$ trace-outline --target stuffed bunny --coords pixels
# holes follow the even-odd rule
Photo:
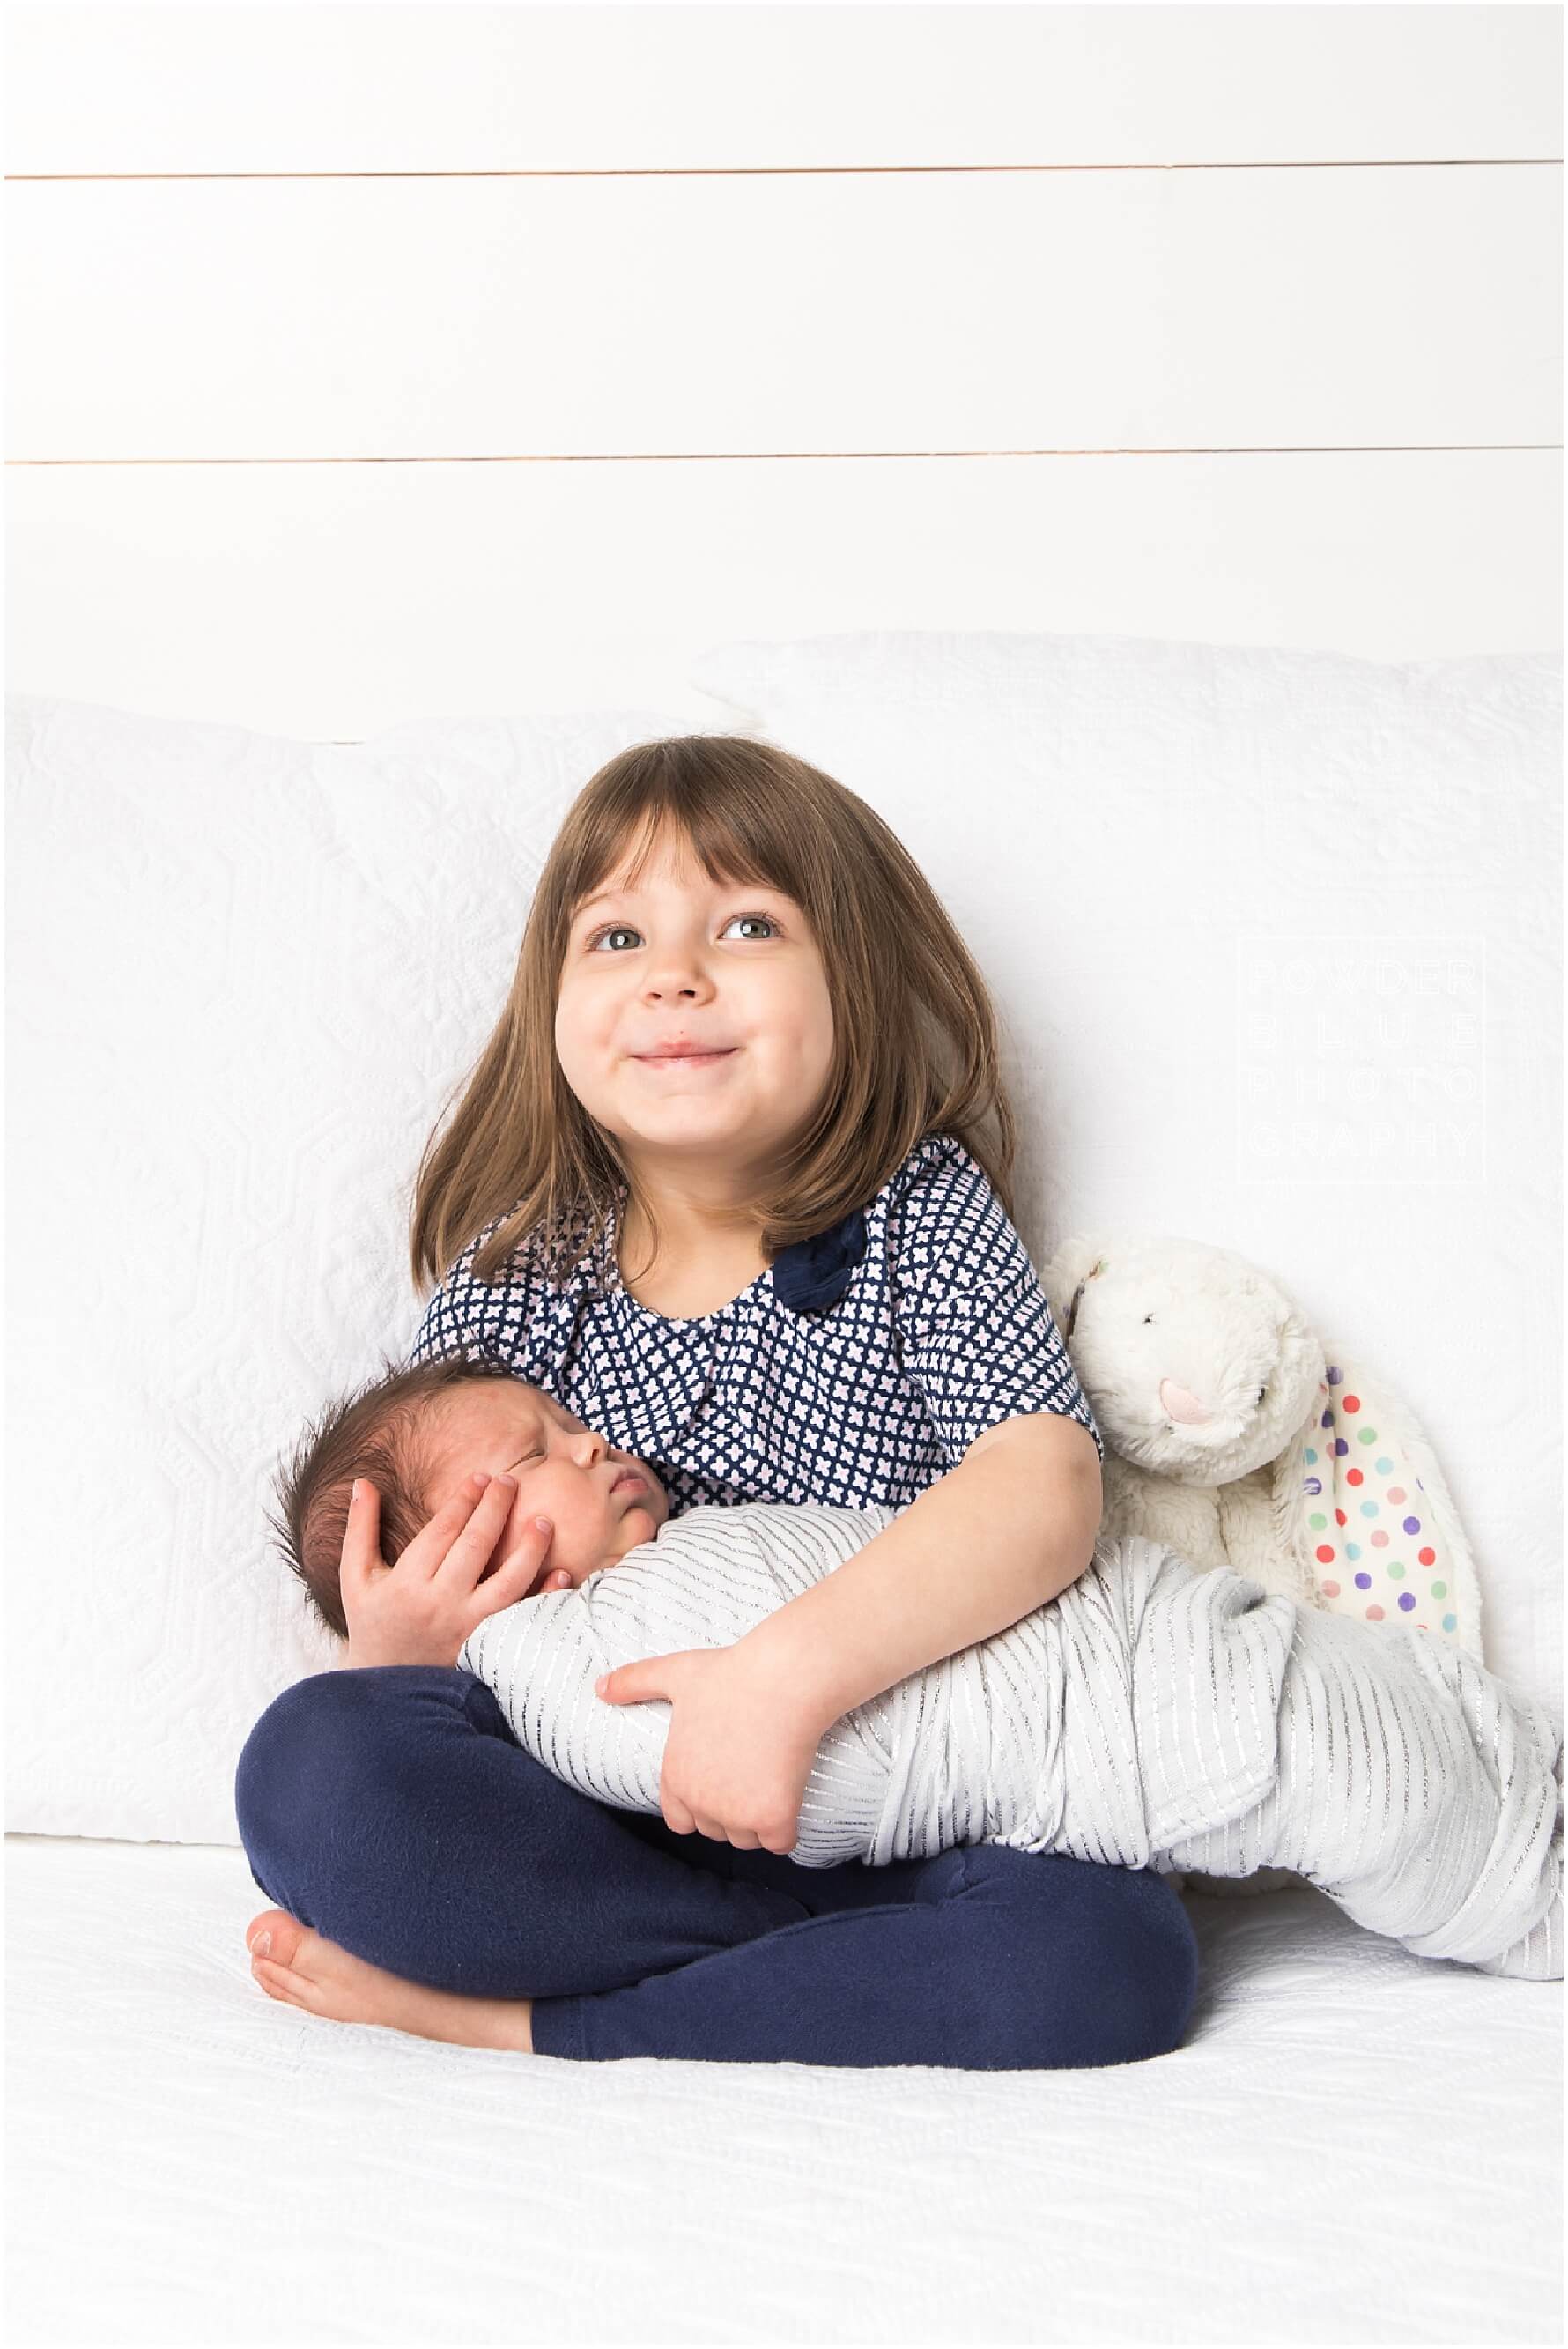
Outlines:
[[[1164,1541],[1202,1569],[1228,1568],[1302,1603],[1368,1621],[1404,1621],[1458,1642],[1481,1661],[1480,1590],[1472,1557],[1434,1458],[1417,1423],[1386,1382],[1323,1344],[1290,1296],[1268,1275],[1235,1253],[1185,1238],[1074,1236],[1042,1269],[1042,1284],[1105,1443],[1103,1531]],[[1257,1891],[1302,1880],[1276,1868],[1233,1883],[1196,1878],[1203,1890]]]

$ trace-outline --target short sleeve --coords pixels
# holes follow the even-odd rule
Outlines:
[[[531,1375],[526,1361],[536,1285],[531,1274],[531,1253],[523,1249],[513,1259],[509,1278],[493,1285],[476,1280],[470,1268],[480,1248],[505,1218],[493,1218],[464,1249],[429,1299],[405,1368],[473,1353],[505,1361],[524,1377]]]
[[[954,1465],[985,1431],[1016,1416],[1048,1413],[1072,1417],[1090,1433],[1103,1464],[1104,1443],[1026,1247],[982,1168],[955,1141],[943,1137],[928,1152],[907,1191],[889,1210],[887,1241],[903,1371],[922,1393],[934,1426]]]

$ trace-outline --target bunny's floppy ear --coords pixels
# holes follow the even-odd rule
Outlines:
[[[1068,1325],[1076,1319],[1076,1308],[1088,1281],[1096,1276],[1112,1242],[1103,1234],[1097,1236],[1079,1233],[1065,1238],[1040,1271],[1040,1280],[1058,1329],[1070,1350],[1071,1334]]]
[[[1314,1578],[1319,1606],[1365,1622],[1405,1622],[1450,1639],[1482,1661],[1480,1589],[1474,1561],[1437,1462],[1416,1420],[1386,1381],[1331,1347],[1316,1404],[1316,1419],[1279,1464],[1294,1489],[1275,1490],[1275,1514],[1288,1521],[1291,1549]]]

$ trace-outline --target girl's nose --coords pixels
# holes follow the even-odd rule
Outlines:
[[[701,994],[709,985],[703,968],[700,952],[687,947],[678,946],[665,949],[665,959],[651,956],[644,982],[645,994],[651,999],[665,999],[678,996]]]

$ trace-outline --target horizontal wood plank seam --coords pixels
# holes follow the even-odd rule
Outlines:
[[[1563,157],[1500,158],[1458,157],[1261,160],[886,165],[474,168],[470,169],[249,171],[48,172],[5,173],[6,182],[30,183],[70,181],[547,178],[552,179],[642,177],[998,174],[1078,172],[1562,167]]]
[[[372,465],[700,462],[995,459],[1050,457],[1166,456],[1198,454],[1485,453],[1561,453],[1563,443],[1508,444],[1350,444],[985,450],[884,450],[683,452],[603,452],[332,457],[303,456],[8,459],[5,470],[51,467],[258,466],[366,464]]]

